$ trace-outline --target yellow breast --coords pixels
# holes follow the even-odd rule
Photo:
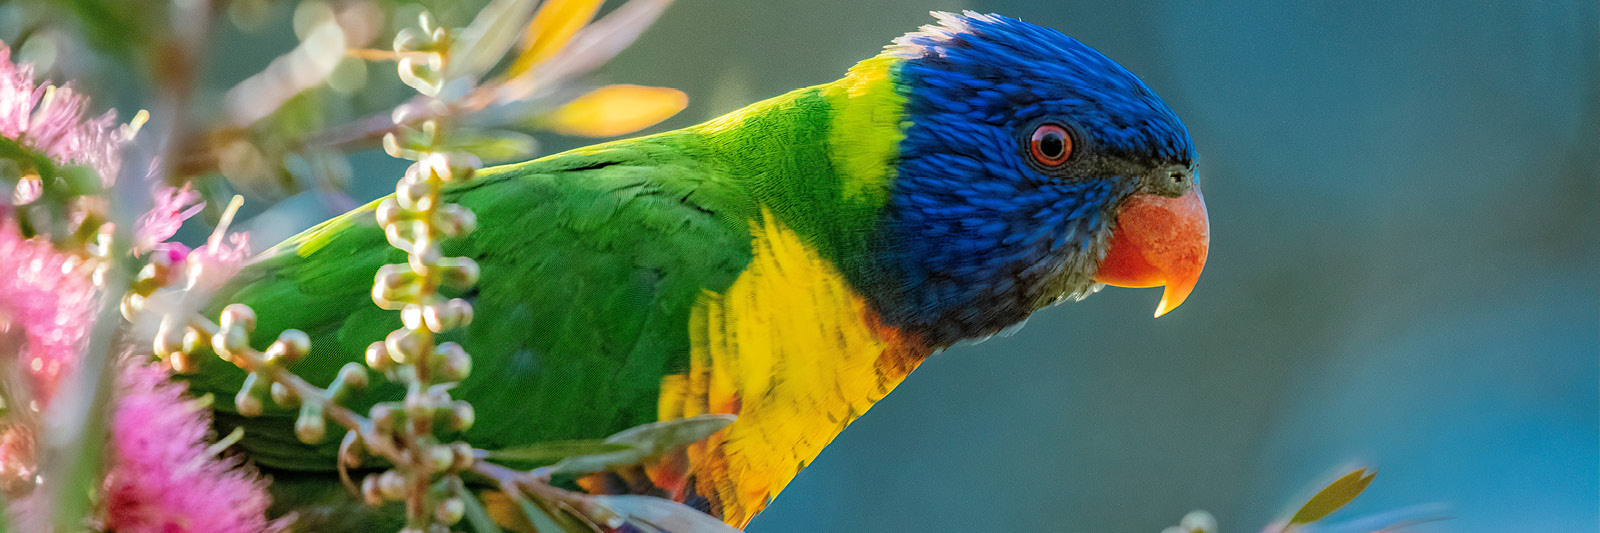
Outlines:
[[[658,415],[664,420],[710,413],[733,413],[739,418],[722,432],[687,449],[685,457],[668,460],[650,470],[652,479],[681,499],[691,490],[709,501],[712,513],[741,528],[760,510],[841,431],[897,385],[929,352],[919,340],[885,325],[832,267],[794,233],[765,212],[762,222],[751,225],[754,236],[753,259],[745,272],[725,292],[704,294],[691,319],[691,358],[688,372],[664,378]]]

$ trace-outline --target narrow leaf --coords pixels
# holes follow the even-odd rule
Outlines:
[[[537,4],[537,0],[491,0],[477,15],[467,28],[463,30],[452,54],[452,61],[448,68],[446,79],[467,78],[475,79],[498,64],[515,43],[517,31],[530,16]]]
[[[552,515],[542,506],[519,494],[512,494],[512,498],[534,531],[545,532],[545,531],[558,532],[570,531],[568,529],[560,525]]]
[[[122,320],[118,298],[102,298],[101,307],[94,319],[87,348],[78,368],[69,375],[55,400],[49,405],[43,418],[45,423],[40,440],[42,456],[41,469],[46,483],[39,490],[47,490],[45,497],[56,531],[80,531],[94,506],[92,497],[103,473],[110,417],[115,399],[113,394],[118,347],[116,339]],[[102,294],[114,295],[123,294],[129,285],[125,272],[129,271],[131,238],[119,219],[107,256],[120,259],[109,268]],[[119,189],[128,186],[119,182]]]
[[[582,475],[640,463],[678,447],[702,440],[733,422],[735,415],[711,414],[682,419],[658,422],[639,426],[622,431],[606,439],[605,443],[627,445],[625,449],[607,453],[570,457],[561,461],[552,467],[553,474]]]
[[[469,153],[478,156],[483,162],[494,163],[526,159],[538,151],[538,141],[533,137],[522,133],[504,130],[487,129],[458,128],[447,133],[442,143],[433,147],[437,150]]]
[[[629,522],[638,522],[663,532],[686,533],[738,533],[738,530],[708,515],[683,504],[657,497],[634,495],[611,495],[609,496],[592,496],[594,503],[603,506],[624,517]]]
[[[1346,474],[1323,488],[1295,513],[1289,521],[1290,525],[1311,523],[1321,519],[1346,505],[1362,493],[1375,477],[1375,472],[1370,472],[1365,468],[1359,468]]]
[[[519,76],[564,48],[584,25],[592,20],[603,0],[548,0],[538,10],[523,35],[523,50],[507,72],[507,77]]]
[[[520,76],[506,76],[506,81],[496,93],[496,100],[503,102],[523,100],[538,94],[550,85],[589,73],[608,61],[630,45],[655,21],[671,2],[671,0],[631,0],[598,20],[584,27],[557,53],[541,64]]]
[[[449,488],[456,497],[465,504],[464,522],[471,528],[472,533],[503,533],[502,529],[494,522],[477,496],[467,489],[458,476],[454,477],[449,484]]]
[[[569,457],[610,453],[629,449],[633,447],[625,444],[606,443],[600,440],[572,440],[546,442],[488,451],[488,459],[494,462],[513,466],[530,468],[552,464]]]
[[[672,116],[687,106],[687,96],[676,89],[630,85],[611,85],[594,90],[557,109],[545,117],[544,122],[548,129],[566,135],[596,137],[606,137],[630,133],[655,124]]]

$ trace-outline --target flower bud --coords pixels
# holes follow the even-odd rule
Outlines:
[[[435,213],[433,224],[443,235],[455,237],[470,233],[476,229],[476,221],[475,214],[470,210],[458,204],[443,204]]]
[[[313,403],[308,403],[301,406],[301,412],[295,423],[295,435],[301,442],[309,445],[319,443],[326,437],[326,421],[322,413],[322,408]]]
[[[450,413],[450,420],[452,429],[459,432],[464,432],[471,428],[475,421],[475,410],[469,402],[463,401],[457,401],[452,403]]]
[[[379,204],[375,210],[376,218],[380,225],[385,226],[393,225],[408,219],[408,214],[405,212],[394,198],[385,198]]]
[[[235,398],[235,406],[238,413],[243,416],[248,417],[260,416],[264,407],[259,395],[258,386],[260,379],[256,373],[250,373],[246,378],[243,385]]]
[[[1215,519],[1210,513],[1203,511],[1192,511],[1183,517],[1177,527],[1182,531],[1186,533],[1213,533],[1219,530]]]
[[[473,307],[467,300],[456,298],[448,301],[447,305],[453,308],[458,317],[459,323],[457,327],[466,327],[471,324],[474,316]]]
[[[381,372],[387,370],[393,362],[387,348],[386,342],[382,341],[377,341],[369,345],[365,353],[367,365],[372,368]]]
[[[403,364],[419,361],[423,355],[424,346],[422,340],[415,330],[407,329],[397,329],[390,333],[385,339],[387,351],[395,362]]]
[[[477,283],[481,272],[479,265],[469,257],[446,257],[438,259],[435,263],[441,270],[442,282],[446,285],[457,288],[467,288]]]
[[[456,463],[455,454],[451,447],[447,445],[435,445],[428,448],[429,467],[434,472],[447,472]]]
[[[379,487],[380,474],[369,474],[363,478],[361,485],[361,492],[364,502],[372,506],[377,506],[382,504],[385,499]]]
[[[234,361],[233,356],[249,349],[248,342],[248,332],[239,327],[229,327],[225,326],[212,337],[213,350],[220,356],[229,361]]]
[[[450,444],[451,449],[454,457],[453,471],[464,471],[470,469],[476,460],[476,455],[475,451],[471,445],[463,441],[457,441]]]
[[[447,159],[448,169],[448,181],[466,181],[474,177],[477,169],[483,166],[482,160],[475,154],[464,152],[450,153]]]
[[[413,419],[425,419],[431,417],[436,406],[435,400],[426,394],[407,394],[404,400],[404,405],[406,416]]]
[[[423,212],[431,210],[436,200],[436,192],[433,186],[426,177],[417,174],[427,171],[418,164],[414,164],[407,172],[407,177],[402,179],[397,185],[396,192],[396,198],[401,208],[410,211]]]
[[[231,304],[225,307],[221,315],[220,320],[222,328],[239,327],[247,331],[253,331],[256,325],[256,316],[252,309],[248,306],[243,304]]]
[[[166,359],[174,372],[180,374],[189,374],[199,371],[199,357],[190,352],[178,351],[168,355]]]
[[[417,370],[414,366],[406,365],[395,365],[385,372],[385,377],[392,382],[405,384],[415,382],[418,378]]]
[[[153,352],[157,357],[168,358],[173,354],[183,351],[183,342],[188,329],[187,327],[170,319],[162,320],[153,342]]]
[[[290,329],[282,332],[277,340],[270,346],[266,352],[268,359],[285,365],[294,363],[309,352],[311,342],[308,335],[302,331],[294,329]]]
[[[465,509],[464,503],[458,498],[453,496],[444,499],[439,503],[435,510],[435,516],[438,521],[445,525],[453,525],[459,522],[464,515]]]
[[[376,277],[372,292],[372,300],[381,307],[392,310],[402,309],[406,302],[415,300],[420,288],[415,283],[418,276],[404,264],[392,264],[381,267]]]
[[[436,347],[435,352],[437,356],[435,372],[438,381],[460,381],[469,376],[472,368],[472,360],[470,355],[458,344],[454,342],[445,342]]]
[[[394,289],[413,284],[417,281],[417,274],[405,264],[386,264],[378,269],[375,279],[375,284],[387,289]]]
[[[393,469],[381,473],[378,478],[377,484],[379,493],[385,498],[391,500],[400,500],[405,498],[406,492],[406,481],[403,475],[397,470]]]
[[[419,239],[409,252],[408,265],[414,272],[427,272],[443,258],[437,242],[431,239]]]
[[[368,376],[365,367],[357,363],[351,362],[342,366],[336,379],[340,383],[345,386],[355,389],[364,389],[368,384]]]
[[[423,324],[427,329],[436,333],[441,333],[460,326],[463,314],[459,305],[453,306],[448,302],[419,306]],[[466,306],[468,310],[466,313],[470,314],[470,306]]]
[[[187,328],[183,337],[182,352],[186,354],[192,354],[204,346],[208,339],[201,331],[193,328]]]

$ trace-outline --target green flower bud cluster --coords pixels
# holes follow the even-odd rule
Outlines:
[[[310,338],[299,330],[286,330],[263,352],[258,352],[249,346],[249,338],[256,321],[254,311],[242,304],[232,304],[222,311],[220,323],[211,337],[211,346],[219,356],[250,372],[234,400],[236,410],[243,416],[258,416],[264,411],[266,400],[284,409],[299,408],[295,429],[296,438],[307,444],[316,444],[325,439],[329,406],[336,406],[348,398],[353,391],[368,386],[368,376],[365,367],[356,363],[346,364],[326,389],[315,388],[295,379],[287,379],[292,375],[285,369],[310,352]],[[158,335],[157,340],[159,351],[164,335]]]
[[[449,389],[471,373],[471,356],[455,342],[439,342],[436,335],[472,324],[473,308],[467,300],[443,296],[441,289],[464,290],[478,282],[480,267],[470,258],[444,256],[441,241],[473,232],[478,222],[470,209],[443,201],[441,191],[449,183],[471,179],[482,162],[474,156],[443,151],[441,119],[418,119],[423,116],[447,116],[440,98],[454,36],[424,15],[418,27],[404,30],[394,40],[400,78],[429,99],[399,108],[393,117],[397,127],[383,137],[383,146],[391,156],[415,161],[397,184],[394,196],[382,200],[374,213],[390,244],[407,253],[407,262],[381,266],[375,277],[371,295],[377,306],[400,312],[403,326],[366,348],[366,365],[407,388],[403,401],[378,403],[369,411],[370,432],[347,437],[341,451],[341,466],[355,466],[368,453],[386,458],[393,468],[364,477],[359,486],[364,499],[374,505],[394,499],[407,503],[407,531],[428,531],[460,522],[466,504],[446,489],[477,461],[476,451],[465,442],[443,442],[436,427],[459,433],[470,428],[476,417],[470,404],[450,398]]]

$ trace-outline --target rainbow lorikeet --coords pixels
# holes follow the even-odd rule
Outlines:
[[[478,448],[495,449],[548,441],[601,438],[631,426],[706,413],[736,413],[733,425],[647,472],[658,489],[741,528],[835,437],[931,354],[962,340],[991,335],[1054,303],[1084,298],[1103,285],[1166,287],[1157,316],[1183,303],[1201,272],[1208,246],[1207,216],[1195,174],[1195,149],[1179,118],[1140,80],[1104,55],[1058,32],[1001,16],[968,12],[904,36],[836,81],[793,91],[685,129],[603,144],[482,171],[475,180],[447,187],[444,199],[470,208],[479,220],[477,232],[445,244],[446,255],[472,257],[481,267],[480,282],[460,297],[471,300],[477,319],[441,339],[458,341],[474,358],[472,374],[452,394],[475,405],[478,420],[462,437]],[[290,327],[309,333],[313,351],[291,369],[314,383],[328,383],[344,363],[362,360],[365,347],[400,326],[400,314],[373,306],[370,289],[379,266],[405,259],[387,243],[370,204],[290,238],[244,270],[219,300],[246,303],[260,310],[258,346]],[[307,447],[293,437],[293,411],[273,411],[246,420],[219,401],[218,424],[245,426],[244,450],[278,479],[335,475],[335,444]],[[231,396],[243,373],[217,362],[190,380],[195,389]],[[401,395],[396,387],[372,387],[347,403],[358,410]]]

